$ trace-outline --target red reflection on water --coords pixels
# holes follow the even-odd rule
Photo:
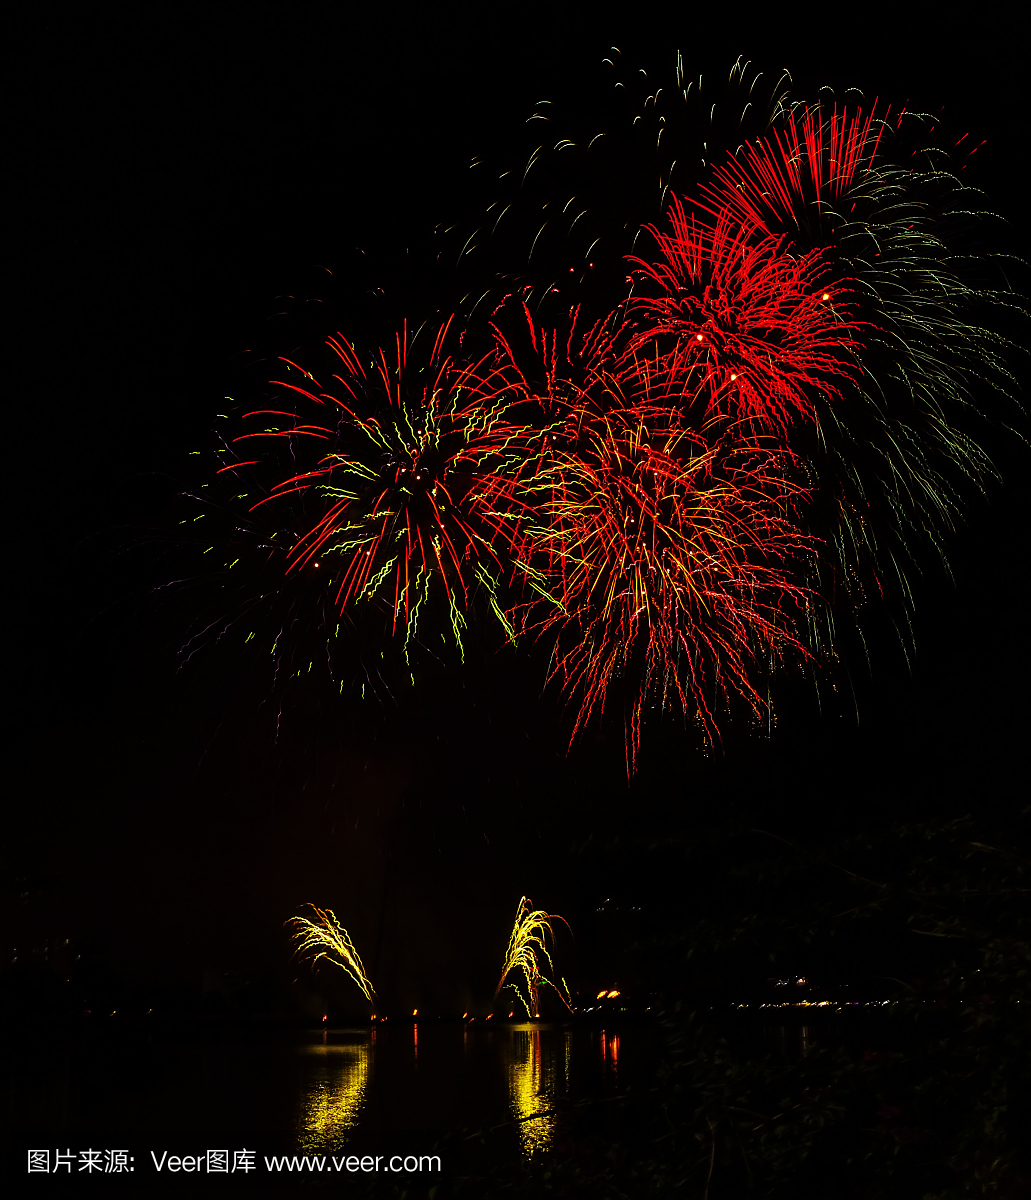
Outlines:
[[[601,1057],[611,1068],[614,1076],[616,1075],[618,1066],[619,1038],[618,1033],[607,1037],[605,1030],[600,1030],[600,1045]]]

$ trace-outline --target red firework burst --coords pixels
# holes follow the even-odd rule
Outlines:
[[[628,354],[656,353],[664,359],[671,379],[681,378],[680,391],[693,397],[700,389],[718,413],[758,421],[763,429],[783,432],[794,418],[813,419],[815,394],[839,398],[837,382],[852,375],[857,324],[851,319],[847,286],[833,279],[829,263],[816,250],[797,258],[784,254],[782,241],[769,237],[755,237],[751,226],[742,226],[723,212],[712,229],[686,216],[680,200],[674,198],[669,232],[650,227],[662,257],[654,263],[635,258],[634,295],[627,307],[635,327],[628,346]]]
[[[723,422],[692,433],[655,407],[650,418],[629,409],[586,418],[576,447],[558,447],[536,481],[538,504],[547,519],[537,538],[552,594],[561,597],[561,608],[545,607],[536,624],[541,633],[554,629],[558,641],[551,675],[579,703],[572,736],[594,715],[600,715],[617,680],[625,685],[627,769],[632,774],[640,739],[642,716],[647,706],[679,708],[686,718],[697,718],[710,744],[719,738],[717,708],[737,696],[760,719],[768,705],[750,676],[757,661],[800,646],[786,613],[807,601],[783,564],[789,554],[807,550],[807,541],[792,524],[791,508],[804,497],[784,478],[782,453],[758,449],[754,433]]]
[[[534,452],[528,432],[506,421],[506,405],[494,385],[504,386],[502,377],[481,366],[458,367],[444,349],[449,323],[440,328],[428,360],[412,369],[407,331],[396,338],[396,358],[382,351],[368,366],[340,335],[327,340],[336,360],[333,391],[324,390],[312,374],[283,359],[304,381],[285,378],[272,383],[300,402],[295,408],[264,409],[248,414],[266,427],[235,439],[237,443],[286,445],[294,470],[276,482],[256,505],[289,505],[292,544],[287,555],[287,573],[315,570],[333,577],[335,603],[340,611],[367,600],[386,612],[391,634],[403,629],[407,646],[425,609],[443,606],[458,648],[473,589],[484,591],[494,612],[512,633],[496,594],[509,563],[504,552],[516,533],[519,504],[512,498],[523,461]],[[304,421],[297,409],[309,408],[312,420]],[[229,471],[263,460],[227,465]]]
[[[580,322],[580,306],[572,307],[562,328],[545,328],[536,321],[525,303],[511,304],[504,302],[494,312],[491,323],[495,338],[494,370],[507,381],[513,412],[541,431],[545,446],[573,435],[571,431],[583,411],[601,411],[612,405],[605,399],[606,382],[616,368],[620,357],[618,329],[621,313],[611,313],[589,325]]]
[[[713,171],[713,184],[701,187],[700,208],[720,219],[728,214],[743,225],[757,227],[770,235],[796,230],[803,234],[807,245],[824,244],[835,231],[835,224],[848,220],[848,213],[837,213],[833,207],[839,199],[855,189],[872,170],[890,112],[878,119],[875,103],[867,113],[834,106],[826,118],[819,103],[789,112],[784,127],[744,148],[740,156]]]

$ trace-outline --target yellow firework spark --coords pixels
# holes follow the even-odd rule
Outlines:
[[[371,983],[364,971],[363,965],[347,931],[341,926],[332,910],[323,910],[312,904],[308,904],[317,916],[315,922],[300,916],[291,917],[285,924],[295,926],[293,936],[297,944],[295,952],[298,956],[312,955],[311,961],[313,965],[323,958],[341,968],[358,986],[371,1003],[375,994]]]
[[[551,988],[567,1008],[573,1009],[564,980],[560,980],[561,987],[541,971],[542,961],[546,962],[549,972],[554,975],[554,964],[548,946],[548,940],[554,947],[555,937],[551,922],[557,920],[569,926],[562,917],[539,910],[533,910],[531,901],[524,896],[518,904],[515,921],[508,945],[502,974],[495,993],[495,1000],[506,986],[514,991],[526,1009],[529,1017],[539,1016],[539,992],[542,985]],[[509,975],[521,969],[526,983],[526,995],[521,991],[517,983],[509,980]]]

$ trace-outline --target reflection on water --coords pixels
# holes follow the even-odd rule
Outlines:
[[[782,1026],[763,1026],[763,1035],[767,1045],[774,1044],[777,1048],[778,1057],[784,1062],[794,1062],[801,1058],[807,1057],[814,1047],[816,1040],[816,1030],[810,1025],[793,1026],[780,1025]]]
[[[512,1110],[517,1121],[523,1152],[528,1157],[548,1149],[554,1136],[556,1117],[552,1111],[556,1095],[569,1090],[571,1035],[569,1031],[556,1031],[543,1035],[539,1028],[527,1026],[513,1029],[502,1050],[506,1070]]]
[[[195,1133],[221,1131],[232,1137],[261,1133],[292,1154],[366,1154],[371,1144],[413,1145],[397,1131],[418,1131],[428,1145],[444,1131],[484,1131],[484,1164],[500,1155],[537,1158],[579,1125],[576,1116],[605,1118],[614,1130],[623,1106],[587,1107],[647,1077],[655,1056],[653,1034],[647,1030],[605,1031],[533,1021],[515,1025],[427,1022],[421,1024],[321,1030],[230,1034],[166,1043],[160,1039],[70,1040],[47,1036],[15,1058],[0,1054],[0,1120],[7,1129],[53,1131],[54,1144],[88,1129],[124,1130],[127,1136],[172,1129]]]
[[[300,1148],[306,1152],[330,1152],[344,1148],[348,1133],[357,1123],[371,1074],[370,1044],[367,1039],[353,1043],[309,1045],[302,1048],[304,1054],[315,1058],[316,1062],[305,1080],[305,1092],[302,1097],[299,1138]]]
[[[603,1029],[600,1034],[600,1044],[601,1056],[611,1074],[612,1082],[618,1086],[618,1072],[619,1038],[618,1034],[607,1034]]]

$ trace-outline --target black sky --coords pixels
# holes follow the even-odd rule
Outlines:
[[[198,14],[151,6],[35,10],[11,38],[18,87],[6,116],[13,146],[14,337],[8,356],[8,443],[14,459],[10,535],[10,819],[3,858],[8,895],[38,880],[84,947],[129,975],[200,974],[277,961],[283,919],[309,898],[352,914],[357,937],[374,944],[383,911],[393,939],[398,1001],[434,988],[433,938],[456,979],[491,967],[491,953],[477,949],[524,891],[561,912],[587,912],[609,882],[567,855],[570,843],[701,821],[739,806],[790,827],[844,812],[973,811],[1012,804],[1025,752],[1027,454],[1003,438],[996,449],[1005,479],[954,542],[955,587],[933,567],[921,582],[913,676],[886,644],[874,647],[874,679],[859,684],[859,728],[808,712],[785,720],[775,738],[713,761],[673,737],[655,737],[632,790],[619,778],[620,746],[590,737],[566,760],[557,711],[505,667],[454,685],[445,712],[410,709],[374,734],[301,713],[276,742],[277,712],[217,655],[181,673],[175,668],[188,602],[156,603],[153,591],[176,560],[148,539],[167,517],[244,352],[268,343],[282,294],[317,295],[321,266],[346,280],[358,245],[388,261],[401,246],[420,244],[463,203],[469,159],[502,150],[542,96],[588,97],[604,83],[599,63],[612,44],[650,70],[669,73],[678,46],[691,72],[726,71],[739,53],[772,71],[788,67],[800,96],[827,82],[936,112],[987,141],[972,169],[1026,257],[1025,100],[1012,5],[990,5],[933,20],[881,4],[818,17],[809,9],[672,6],[669,13],[627,4],[606,19],[595,6],[525,8],[488,23],[482,7],[395,6],[374,16],[348,4],[220,7]]]

